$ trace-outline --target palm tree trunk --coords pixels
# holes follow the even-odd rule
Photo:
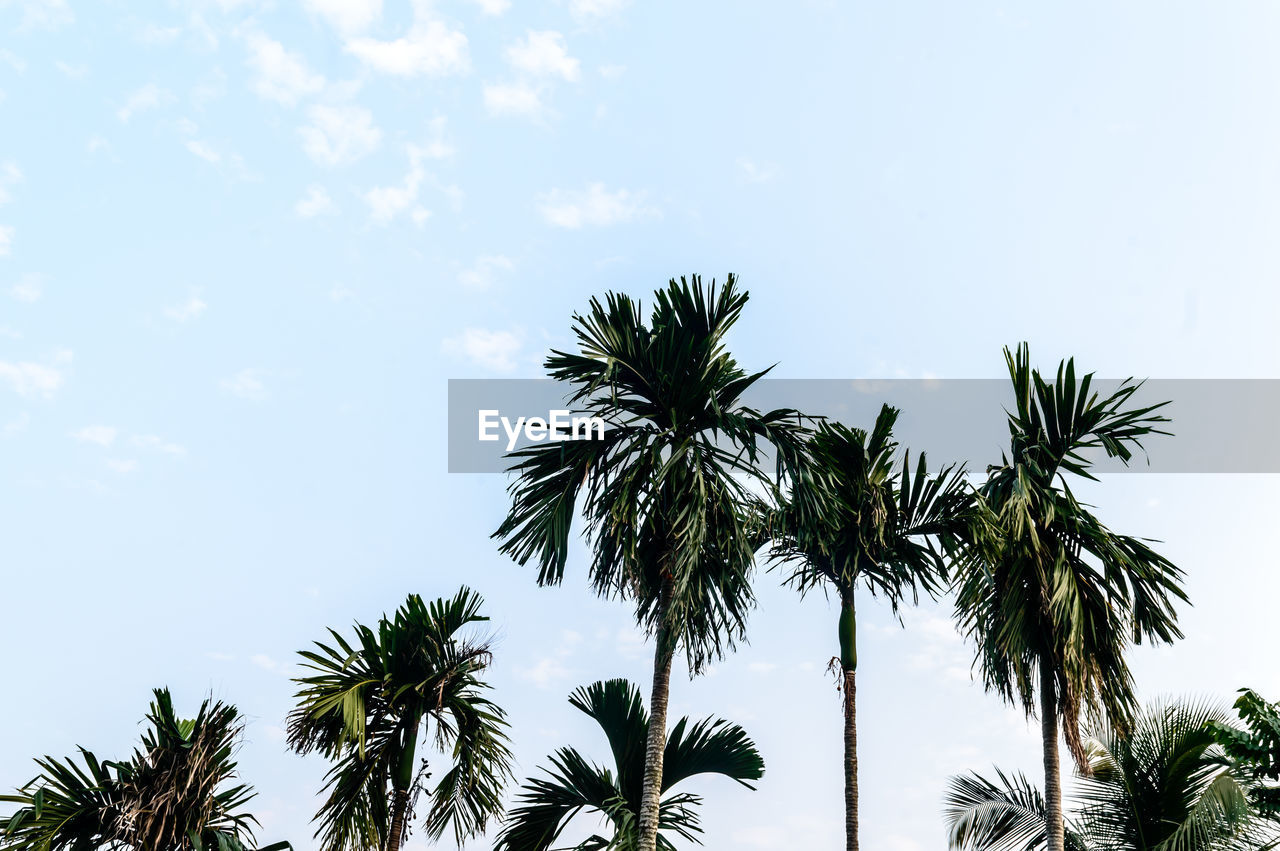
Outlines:
[[[658,624],[650,705],[650,719],[646,745],[645,767],[639,816],[638,851],[656,851],[667,731],[667,718],[671,669],[676,642],[667,621],[667,615],[673,590],[672,580],[668,577],[664,581],[658,605]]]
[[[407,815],[409,808],[416,756],[416,749],[420,720],[415,717],[406,731],[396,771],[392,778],[393,792],[392,796],[391,825],[387,841],[387,851],[399,851],[405,837]]]
[[[1048,851],[1065,851],[1065,842],[1062,803],[1062,794],[1058,740],[1058,719],[1055,681],[1051,667],[1042,661],[1040,665],[1041,679],[1041,715],[1045,777],[1045,789],[1047,844]]]
[[[841,594],[841,611],[839,625],[841,653],[841,666],[843,675],[844,735],[845,805],[846,851],[858,851],[858,773],[856,715],[856,670],[857,664],[856,641],[856,618],[853,592],[850,590]]]

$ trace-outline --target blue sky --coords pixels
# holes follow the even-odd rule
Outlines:
[[[0,701],[0,786],[26,782],[34,754],[129,748],[153,686],[169,684],[185,707],[212,691],[250,716],[241,767],[259,791],[265,838],[307,847],[322,763],[285,754],[280,738],[296,651],[331,626],[372,620],[413,592],[444,596],[465,581],[486,596],[499,638],[493,683],[512,716],[522,777],[565,742],[604,757],[604,743],[564,700],[574,686],[620,674],[647,684],[648,651],[624,607],[588,595],[580,553],[562,589],[540,589],[487,540],[506,508],[501,476],[447,476],[444,407],[448,377],[534,377],[548,347],[568,344],[568,315],[608,287],[643,296],[675,274],[737,272],[753,297],[732,345],[742,362],[790,377],[999,377],[1001,346],[1025,339],[1043,366],[1069,354],[1104,375],[1275,377],[1280,360],[1274,329],[1280,261],[1280,58],[1273,49],[1280,11],[1268,2],[1084,2],[1053,9],[1018,3],[702,3],[486,0],[131,3],[0,0],[0,549],[7,700]],[[818,596],[801,601],[762,575],[748,645],[704,678],[675,680],[673,712],[731,717],[758,739],[769,769],[757,793],[706,781],[708,849],[837,849],[840,821],[839,701],[824,666],[833,652],[834,610]],[[1038,734],[969,679],[969,652],[950,628],[945,604],[907,613],[905,631],[875,605],[863,605],[859,699],[865,847],[910,851],[941,847],[940,791],[947,774],[992,764],[1038,771]],[[1179,647],[1134,652],[1142,693],[1228,696],[1245,684],[1279,695],[1268,603],[1280,589],[1266,537],[1280,503],[1275,477],[1124,475],[1083,490],[1116,528],[1153,537],[1187,571],[1194,600]]]

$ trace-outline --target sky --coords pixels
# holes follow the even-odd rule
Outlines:
[[[239,765],[259,793],[260,838],[308,850],[324,762],[287,753],[281,736],[300,648],[353,621],[371,622],[413,594],[450,597],[463,582],[484,595],[495,636],[494,697],[509,710],[521,779],[565,743],[603,760],[607,743],[565,700],[575,686],[623,675],[647,687],[650,650],[624,605],[591,597],[579,546],[562,587],[542,589],[488,539],[507,509],[503,476],[447,474],[445,407],[448,378],[535,378],[549,348],[571,345],[569,316],[610,288],[644,298],[673,275],[737,273],[752,297],[730,344],[742,364],[792,378],[1000,378],[1003,346],[1026,340],[1041,367],[1068,356],[1098,374],[1185,378],[1276,378],[1280,203],[1280,8],[1265,2],[894,3],[451,0],[214,0],[179,3],[0,0],[0,622],[6,665],[0,712],[0,787],[26,783],[37,754],[123,754],[134,745],[152,688],[167,685],[191,712],[207,694],[235,703],[249,719]],[[755,793],[714,777],[689,785],[705,799],[706,849],[841,848],[840,700],[825,667],[835,650],[835,606],[779,587],[777,574],[760,573],[748,644],[694,681],[676,671],[672,715],[720,715],[743,725],[762,750],[768,771]],[[1039,775],[1038,731],[976,683],[946,600],[905,611],[902,625],[872,601],[860,605],[859,729],[864,847],[899,851],[943,848],[942,793],[949,774],[998,765]],[[1243,685],[1280,698],[1270,625],[1280,582],[1267,536],[1280,505],[1275,476],[1124,474],[1080,489],[1113,528],[1152,538],[1189,576],[1184,642],[1131,654],[1143,698],[1191,694],[1226,701]]]

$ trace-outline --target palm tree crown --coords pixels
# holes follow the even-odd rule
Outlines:
[[[243,808],[255,796],[249,785],[235,784],[236,764],[231,756],[244,727],[235,706],[206,699],[194,719],[178,719],[168,689],[157,689],[154,694],[141,747],[126,761],[103,761],[82,747],[83,768],[73,759],[36,759],[42,774],[15,795],[0,796],[0,801],[21,805],[8,819],[0,819],[0,848],[16,851],[90,851],[94,849],[134,849],[138,851],[242,851],[253,846],[254,817]],[[262,850],[269,851],[291,847],[283,841]]]
[[[300,652],[312,674],[299,678],[298,704],[288,719],[288,742],[299,753],[318,751],[335,762],[326,779],[328,796],[317,816],[322,847],[328,851],[398,848],[408,830],[413,802],[428,777],[425,759],[420,768],[415,756],[422,727],[433,723],[435,743],[452,764],[428,792],[430,806],[424,821],[427,836],[438,840],[451,827],[459,843],[483,831],[489,818],[501,812],[501,795],[511,768],[503,710],[483,695],[488,686],[480,677],[491,661],[488,644],[461,631],[487,619],[479,614],[483,599],[465,587],[450,599],[439,599],[429,604],[412,594],[391,618],[383,616],[376,630],[356,623],[352,642],[330,629],[333,645],[316,642],[316,650]]]
[[[494,851],[547,851],[574,817],[586,811],[603,816],[611,827],[611,837],[594,835],[574,846],[574,851],[597,851],[608,848],[635,848],[649,721],[637,687],[619,678],[578,689],[570,697],[570,704],[597,721],[608,740],[613,754],[613,770],[595,765],[573,747],[562,748],[550,757],[552,767],[545,778],[534,778],[525,785]],[[753,789],[749,782],[763,777],[764,763],[754,745],[741,728],[724,720],[707,719],[694,723],[683,717],[674,726],[667,741],[659,830],[696,843],[700,829],[696,808],[701,799],[689,793],[665,795],[673,786],[697,774],[721,774]],[[660,832],[656,846],[665,850],[674,848],[669,839]]]
[[[1030,368],[1026,344],[1005,353],[1017,405],[1007,416],[1011,449],[999,465],[991,467],[979,493],[992,519],[994,532],[972,549],[957,586],[957,609],[961,624],[978,645],[977,660],[988,687],[1032,713],[1037,684],[1047,682],[1071,752],[1081,769],[1089,764],[1078,729],[1081,705],[1101,709],[1119,726],[1135,711],[1132,676],[1123,655],[1129,643],[1150,640],[1169,642],[1181,637],[1173,602],[1187,600],[1181,585],[1182,571],[1140,539],[1108,530],[1073,494],[1066,476],[1097,480],[1089,470],[1091,452],[1101,451],[1128,464],[1147,436],[1158,433],[1168,418],[1156,413],[1163,405],[1129,406],[1141,384],[1126,380],[1105,399],[1092,390],[1092,373],[1077,380],[1073,360],[1060,365],[1052,383]]]
[[[1079,809],[1066,830],[1067,847],[1087,851],[1243,851],[1274,847],[1276,828],[1260,818],[1248,799],[1254,782],[1240,769],[1226,761],[1215,741],[1214,728],[1228,724],[1224,711],[1201,703],[1180,702],[1157,705],[1140,714],[1124,734],[1102,724],[1096,724],[1085,743],[1089,756],[1088,771],[1078,778]],[[998,773],[998,783],[973,774],[952,779],[947,801],[950,848],[966,851],[1036,851],[1047,846],[1044,798],[1023,776]]]

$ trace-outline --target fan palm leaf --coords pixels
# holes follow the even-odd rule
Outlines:
[[[574,851],[595,851],[599,849],[634,849],[639,847],[639,813],[649,718],[644,709],[638,688],[624,680],[614,679],[578,689],[570,697],[570,704],[596,721],[608,740],[613,758],[611,769],[593,763],[574,748],[561,748],[552,755],[542,777],[531,778],[524,786],[495,847],[496,851],[548,851],[575,817],[587,811],[603,817],[610,826],[609,837],[595,834],[573,846]],[[700,798],[687,793],[664,794],[677,784],[696,775],[717,774],[747,785],[763,776],[764,764],[754,744],[740,727],[716,718],[694,722],[682,717],[668,736],[657,848],[672,849],[671,836],[695,843],[701,830],[697,814]]]

